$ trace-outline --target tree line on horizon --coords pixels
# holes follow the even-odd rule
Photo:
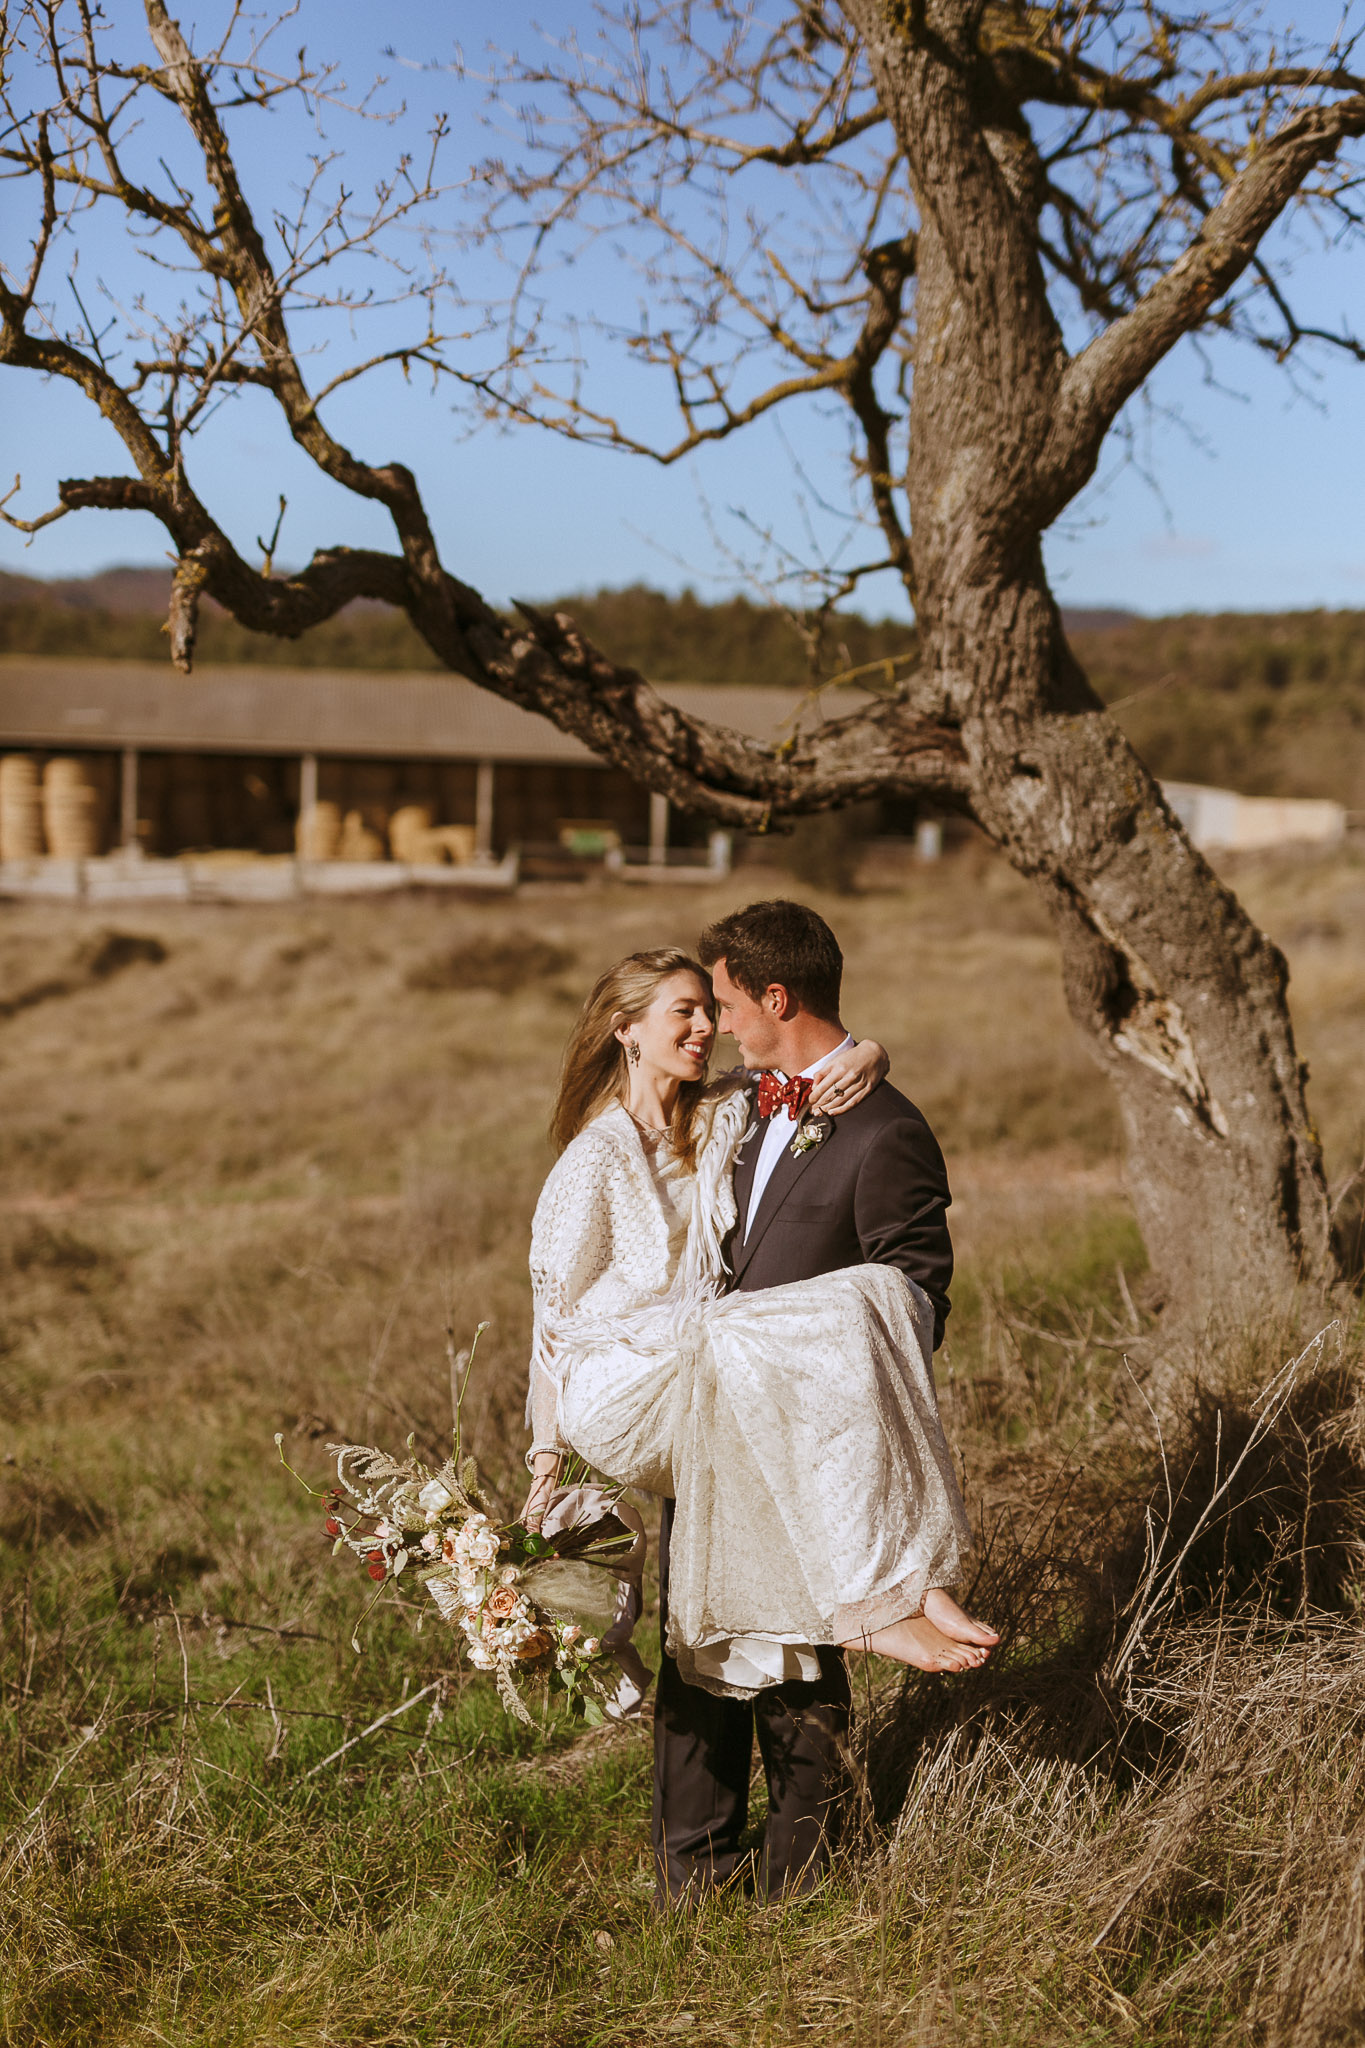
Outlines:
[[[1070,642],[1094,683],[1151,769],[1163,777],[1227,785],[1251,794],[1325,795],[1365,812],[1365,612],[1349,610],[1188,614],[1160,617],[1081,609],[1066,614]],[[591,640],[656,682],[740,683],[802,689],[814,679],[810,643],[790,614],[741,595],[709,603],[688,588],[676,596],[636,584],[554,599],[542,609],[568,609]],[[0,574],[0,653],[55,658],[169,660],[164,621],[170,571],[129,569],[55,583]],[[214,664],[434,672],[440,665],[404,614],[362,601],[295,641],[251,632],[206,602],[199,632],[199,662]],[[913,664],[917,644],[913,624],[844,611],[830,620],[817,658],[824,677],[850,671],[867,687],[885,687]]]

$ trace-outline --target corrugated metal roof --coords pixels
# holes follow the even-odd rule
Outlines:
[[[0,658],[0,745],[76,751],[128,747],[169,751],[461,759],[550,763],[590,762],[596,758],[583,744],[546,721],[457,675],[207,665],[188,678],[153,662]],[[795,691],[743,686],[674,684],[660,692],[681,709],[756,737],[771,738],[801,700]]]

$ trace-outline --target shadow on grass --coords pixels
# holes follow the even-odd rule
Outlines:
[[[1075,1465],[1063,1469],[1042,1505],[1024,1519],[1015,1509],[999,1513],[985,1536],[966,1604],[1001,1629],[1001,1646],[985,1666],[950,1685],[908,1671],[892,1703],[879,1708],[865,1729],[862,1768],[879,1826],[895,1818],[917,1764],[952,1733],[957,1740],[1004,1729],[1041,1759],[1104,1768],[1119,1785],[1180,1764],[1180,1744],[1162,1718],[1134,1709],[1127,1673],[1172,1620],[1224,1630],[1242,1623],[1291,1625],[1313,1615],[1356,1615],[1365,1563],[1365,1435],[1360,1427],[1358,1374],[1343,1338],[1324,1359],[1325,1344],[1313,1347],[1269,1415],[1263,1394],[1244,1385],[1219,1393],[1203,1383],[1194,1387],[1188,1419],[1143,1488],[1095,1508],[1096,1480]]]

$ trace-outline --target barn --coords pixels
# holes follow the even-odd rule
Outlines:
[[[160,663],[10,658],[0,661],[0,849],[9,882],[18,863],[209,861],[236,854],[344,868],[334,882],[360,885],[362,867],[459,868],[465,880],[514,863],[521,873],[601,858],[683,870],[718,858],[707,823],[680,814],[551,723],[453,675],[208,666],[186,679]],[[794,691],[740,686],[674,685],[666,692],[681,708],[762,738],[776,738],[801,701]]]

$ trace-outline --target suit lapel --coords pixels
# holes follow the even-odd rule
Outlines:
[[[732,1181],[736,1207],[736,1222],[728,1243],[728,1258],[732,1261],[738,1257],[750,1202],[755,1171],[765,1126],[756,1119],[756,1089],[746,1079],[745,1090],[749,1098],[749,1122],[736,1150]]]
[[[752,1121],[738,1149],[733,1176],[733,1188],[736,1204],[738,1230],[742,1232],[746,1224],[758,1157],[761,1150],[765,1125]]]
[[[791,1148],[796,1132],[780,1154],[761,1196],[758,1209],[746,1238],[736,1246],[734,1278],[739,1279],[778,1212],[813,1159],[827,1149],[837,1130],[837,1124],[832,1121],[827,1135],[820,1143],[794,1155]],[[741,1212],[741,1225],[747,1215],[748,1201],[752,1188],[754,1165],[749,1162],[745,1187],[745,1204]],[[755,1159],[761,1146],[761,1142],[750,1147]],[[735,1182],[738,1193],[741,1168],[736,1168]]]

